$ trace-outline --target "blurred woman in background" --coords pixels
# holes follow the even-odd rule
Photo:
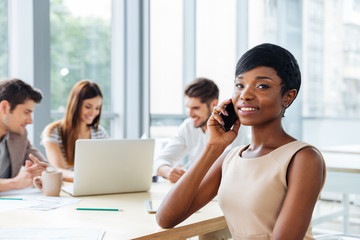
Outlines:
[[[87,80],[82,80],[74,85],[70,93],[67,103],[66,111],[64,119],[49,124],[43,131],[41,143],[44,145],[49,163],[58,170],[63,173],[63,179],[66,181],[73,181],[74,172],[73,171],[74,163],[75,143],[77,139],[105,139],[109,137],[105,129],[99,125],[101,114],[102,102],[103,98],[102,93],[99,87],[95,82],[91,82]]]

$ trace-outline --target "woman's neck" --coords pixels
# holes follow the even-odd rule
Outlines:
[[[269,124],[268,123],[266,127],[262,126],[252,126],[252,139],[250,144],[248,148],[244,151],[243,156],[252,157],[258,157],[262,156],[287,143],[294,141],[296,139],[287,134],[284,130],[281,124],[275,124]]]
[[[78,138],[81,139],[90,139],[91,137],[91,130],[89,126],[84,123],[80,123],[79,127]]]

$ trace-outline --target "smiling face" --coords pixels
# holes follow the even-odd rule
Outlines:
[[[80,115],[81,122],[82,122],[88,125],[92,124],[94,120],[99,114],[101,109],[102,103],[102,98],[99,96],[92,98],[83,100],[81,108]]]
[[[206,125],[209,118],[211,114],[211,106],[209,106],[209,104],[201,102],[200,98],[190,97],[185,96],[185,104],[187,108],[188,112],[188,116],[192,118],[194,123],[194,127],[197,128],[201,127],[205,132],[206,129]]]
[[[290,90],[282,96],[281,93],[282,85],[282,81],[273,68],[260,66],[253,69],[238,76],[235,80],[235,86],[232,99],[238,116],[240,118],[241,124],[248,125],[257,125],[262,124],[276,120],[281,120],[284,110],[292,101],[296,95],[296,90]]]
[[[13,110],[9,110],[11,109],[9,102],[8,102],[4,100],[2,103],[1,111],[2,115],[1,124],[1,130],[3,130],[13,132],[22,135],[25,133],[25,128],[27,124],[31,124],[33,122],[32,117],[32,113],[34,110],[35,105],[35,101],[29,99],[24,101],[24,103],[16,105],[16,106]]]

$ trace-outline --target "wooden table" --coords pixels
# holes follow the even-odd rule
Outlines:
[[[48,211],[40,211],[19,209],[1,213],[0,226],[3,228],[15,227],[20,228],[35,227],[54,228],[97,228],[105,230],[104,240],[135,239],[183,239],[226,228],[227,226],[221,210],[217,202],[211,202],[176,227],[171,229],[163,229],[158,226],[155,219],[155,214],[150,214],[146,211],[144,201],[149,199],[156,200],[161,200],[172,186],[169,182],[162,183],[153,183],[150,192],[118,194],[78,197],[81,201],[74,205],[67,206]],[[120,212],[90,211],[79,211],[74,209],[79,207],[82,208],[119,208],[124,210]],[[61,197],[71,197],[68,195],[61,192]]]

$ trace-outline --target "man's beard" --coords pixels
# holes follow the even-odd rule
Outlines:
[[[210,117],[212,113],[212,110],[211,112],[209,105],[208,107],[208,116],[206,120],[202,122],[197,126],[193,126],[196,128],[200,128],[206,125],[208,121],[208,120]]]
[[[194,127],[196,128],[200,128],[206,125],[207,124],[207,120],[205,121],[204,121],[197,126]]]

